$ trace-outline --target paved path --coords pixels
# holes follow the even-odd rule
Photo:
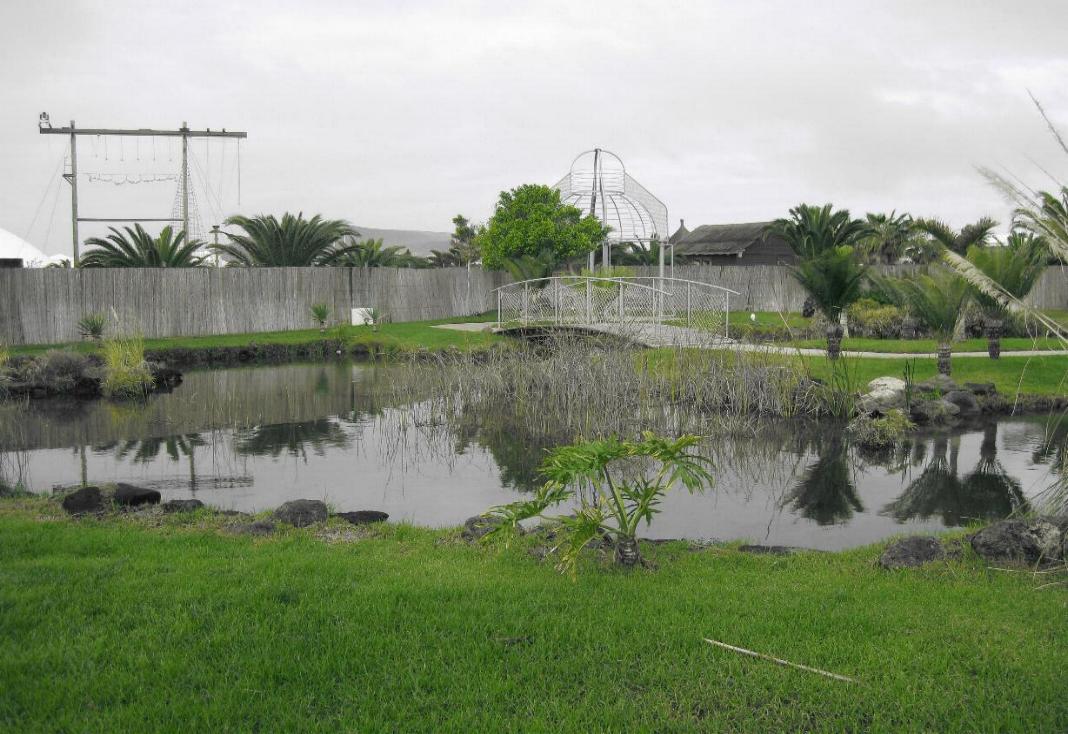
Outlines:
[[[789,347],[765,343],[754,344],[738,342],[732,339],[716,337],[705,331],[670,325],[601,323],[599,324],[575,325],[574,328],[616,335],[646,347],[663,347],[672,346],[786,354],[810,356],[825,356],[825,349]],[[914,352],[904,353],[861,351],[842,351],[845,356],[885,359],[935,358],[937,354],[933,352]],[[474,332],[491,329],[495,332],[505,333],[518,330],[517,327],[499,329],[492,323],[462,323],[437,325],[435,328]],[[1068,356],[1068,350],[1031,350],[1027,351],[1001,351],[1001,357]],[[985,351],[975,352],[954,351],[953,358],[989,358]]]

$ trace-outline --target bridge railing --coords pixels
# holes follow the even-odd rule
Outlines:
[[[712,284],[681,279],[652,277],[632,278],[615,278],[588,276],[554,276],[508,284],[497,289],[498,327],[508,323],[558,325],[632,324],[644,326],[665,325],[684,326],[727,337],[729,325],[730,296],[738,293]]]

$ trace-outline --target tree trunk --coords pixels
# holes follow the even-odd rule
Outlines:
[[[991,359],[999,359],[1001,351],[1002,321],[999,319],[989,318],[984,320],[984,327],[985,335],[988,340],[988,354]]]
[[[949,377],[951,373],[951,344],[948,342],[940,342],[938,349],[938,372]]]
[[[843,327],[839,324],[833,324],[828,326],[826,330],[827,342],[827,350],[829,359],[836,360],[840,357],[843,334]]]
[[[636,538],[621,538],[616,539],[615,557],[617,562],[628,567],[637,565],[641,560],[639,548]]]

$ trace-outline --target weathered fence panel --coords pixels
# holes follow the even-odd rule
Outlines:
[[[504,274],[461,268],[434,269],[262,268],[117,269],[0,269],[0,342],[13,345],[67,342],[78,339],[77,322],[88,313],[104,313],[121,331],[151,337],[247,333],[314,327],[310,313],[313,303],[329,304],[333,323],[348,323],[352,307],[375,307],[394,322],[479,314],[496,306],[491,290],[509,280]]]

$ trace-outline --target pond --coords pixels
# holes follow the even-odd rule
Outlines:
[[[123,481],[160,490],[165,500],[194,497],[220,509],[266,510],[294,498],[322,499],[340,511],[370,509],[388,512],[392,520],[433,527],[456,525],[490,507],[527,496],[537,484],[536,468],[552,438],[531,435],[521,422],[493,415],[456,423],[387,398],[396,367],[334,362],[191,371],[176,392],[152,396],[146,403],[81,402],[58,400],[0,403],[0,479],[44,492],[61,485]],[[706,449],[716,463],[716,488],[701,494],[670,493],[645,537],[735,540],[832,550],[866,544],[894,534],[939,530],[1006,515],[1031,501],[1051,485],[1067,459],[1051,447],[1051,418],[1034,417],[993,420],[949,433],[915,436],[888,453],[873,456],[848,443],[839,424],[779,420],[760,423],[743,433],[710,441]]]

